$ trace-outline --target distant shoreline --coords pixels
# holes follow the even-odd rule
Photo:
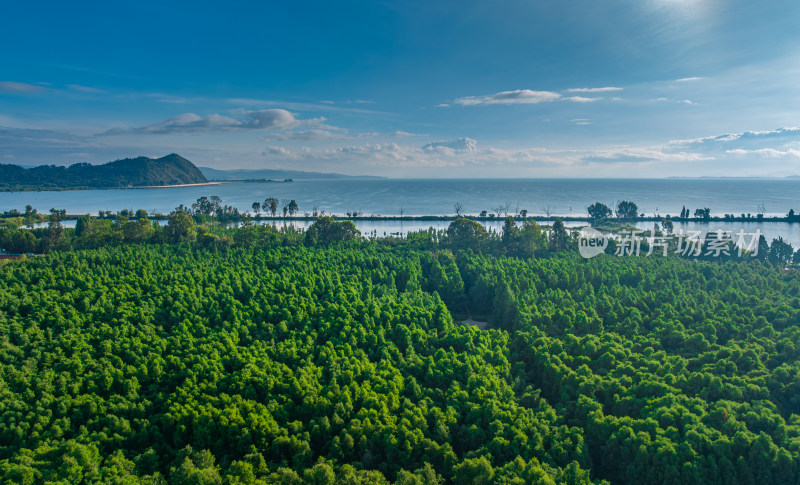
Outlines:
[[[165,185],[143,186],[123,187],[117,187],[120,189],[149,189],[172,188],[190,187],[203,186],[213,186],[221,184],[225,182],[213,181],[208,181],[210,182],[198,183],[185,184]]]
[[[209,182],[186,184],[163,185],[145,186],[127,186],[105,187],[89,187],[85,186],[67,187],[36,187],[32,186],[14,187],[0,187],[0,192],[10,192],[14,193],[31,192],[47,192],[103,190],[124,190],[147,189],[175,188],[201,186],[215,186],[227,182],[214,181]]]

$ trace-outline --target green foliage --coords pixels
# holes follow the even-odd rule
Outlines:
[[[606,205],[600,202],[596,202],[588,207],[587,210],[589,217],[595,220],[599,220],[607,218],[612,215],[612,210]]]
[[[338,242],[354,241],[360,237],[360,233],[355,227],[352,221],[343,221],[337,222],[331,217],[319,217],[306,231],[305,236],[305,243],[307,246],[328,245]]]
[[[785,265],[792,261],[794,250],[791,244],[784,241],[782,237],[773,240],[769,249],[769,258],[770,262],[780,265]]]
[[[186,212],[179,210],[171,214],[168,224],[165,230],[165,234],[168,241],[176,244],[185,243],[190,243],[194,242],[197,236],[197,229],[194,220]]]
[[[570,237],[561,219],[557,217],[554,222],[549,244],[551,251],[556,252],[564,251],[568,246]]]
[[[479,273],[496,293],[494,325],[514,331],[510,344],[512,360],[522,390],[545,398],[571,425],[580,427],[592,462],[592,476],[616,483],[738,483],[756,481],[766,483],[795,483],[800,475],[800,380],[800,347],[797,343],[800,314],[800,275],[756,262],[718,264],[670,258],[646,259],[600,257],[589,261],[572,258],[520,261],[473,255],[461,257],[459,265],[466,282]],[[516,313],[509,326],[509,310]]]
[[[677,258],[580,258],[568,250],[557,255],[548,250],[540,227],[529,220],[520,228],[509,217],[501,236],[476,232],[463,222],[450,234],[424,232],[405,240],[335,242],[357,238],[353,228],[323,217],[304,234],[244,222],[238,229],[196,224],[190,214],[177,210],[163,229],[143,217],[125,223],[84,217],[74,231],[63,229],[63,244],[74,250],[0,265],[0,474],[7,483],[304,483],[401,484],[487,483],[798,483],[800,468],[800,274],[782,268],[793,252],[776,241],[764,254],[780,267],[755,260],[718,262]],[[50,241],[50,229],[0,229],[0,245],[30,236],[35,244]],[[451,315],[466,311],[487,316],[488,330],[457,324]],[[550,243],[563,231],[565,250],[573,244],[565,228],[554,225]],[[456,243],[477,238],[477,246]]]
[[[633,220],[639,217],[638,208],[637,204],[631,201],[623,201],[618,202],[616,209],[616,217],[622,220]]]
[[[538,254],[541,255],[547,250],[547,240],[541,228],[535,220],[528,220],[524,222],[521,228],[517,227],[513,218],[509,216],[506,218],[501,239],[501,247],[504,253],[510,256],[529,258]]]
[[[453,468],[454,483],[469,485],[490,485],[494,476],[494,471],[489,460],[483,456],[479,458],[467,459]]]
[[[487,232],[484,226],[478,222],[467,218],[460,217],[450,223],[446,233],[449,245],[455,249],[472,249],[476,251],[482,250],[488,237]]]
[[[298,248],[247,248],[207,251],[176,245],[134,245],[61,253],[0,268],[0,375],[4,376],[0,394],[0,471],[15,482],[80,481],[160,482],[181,483],[389,483],[438,483],[458,472],[510,476],[504,467],[514,459],[539,463],[547,476],[555,476],[573,460],[585,471],[590,461],[578,429],[569,428],[544,401],[528,399],[523,406],[516,393],[505,333],[455,325],[440,296],[463,300],[463,283],[454,255],[365,246],[327,250]]]

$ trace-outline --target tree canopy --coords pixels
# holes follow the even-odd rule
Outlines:
[[[320,218],[304,232],[254,224],[246,218],[238,228],[201,223],[181,209],[163,227],[148,220],[83,218],[74,229],[59,227],[62,212],[53,210],[49,227],[38,229],[0,228],[0,244],[38,245],[49,250],[43,257],[0,263],[0,474],[7,483],[374,483],[423,484],[500,483],[798,483],[800,473],[800,272],[788,269],[798,254],[784,240],[760,240],[758,258],[613,257],[580,258],[567,228],[554,226],[548,238],[537,222],[506,219],[502,234],[482,232],[465,218],[446,231],[422,231],[406,238],[362,239],[351,222]],[[485,329],[458,322],[484,323]]]

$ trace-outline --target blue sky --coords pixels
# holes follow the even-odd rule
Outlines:
[[[0,32],[0,163],[24,164],[102,162],[134,155],[161,156],[176,151],[199,165],[217,168],[281,168],[404,177],[552,177],[779,176],[800,174],[800,2],[780,1],[745,2],[737,0],[472,1],[230,2],[13,2],[4,6]]]

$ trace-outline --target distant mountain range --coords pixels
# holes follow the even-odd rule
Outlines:
[[[209,182],[201,171],[188,160],[176,154],[172,154],[156,159],[141,157],[119,160],[99,165],[80,163],[69,166],[44,165],[26,169],[16,165],[0,165],[0,191],[89,189],[161,186],[203,183]]]
[[[310,172],[294,170],[270,169],[255,169],[249,170],[245,169],[223,170],[215,169],[207,167],[199,167],[199,169],[205,176],[208,180],[215,181],[250,180],[254,180],[269,179],[273,180],[296,179],[349,179],[356,178],[381,179],[386,177],[370,176],[355,176],[333,173]]]

